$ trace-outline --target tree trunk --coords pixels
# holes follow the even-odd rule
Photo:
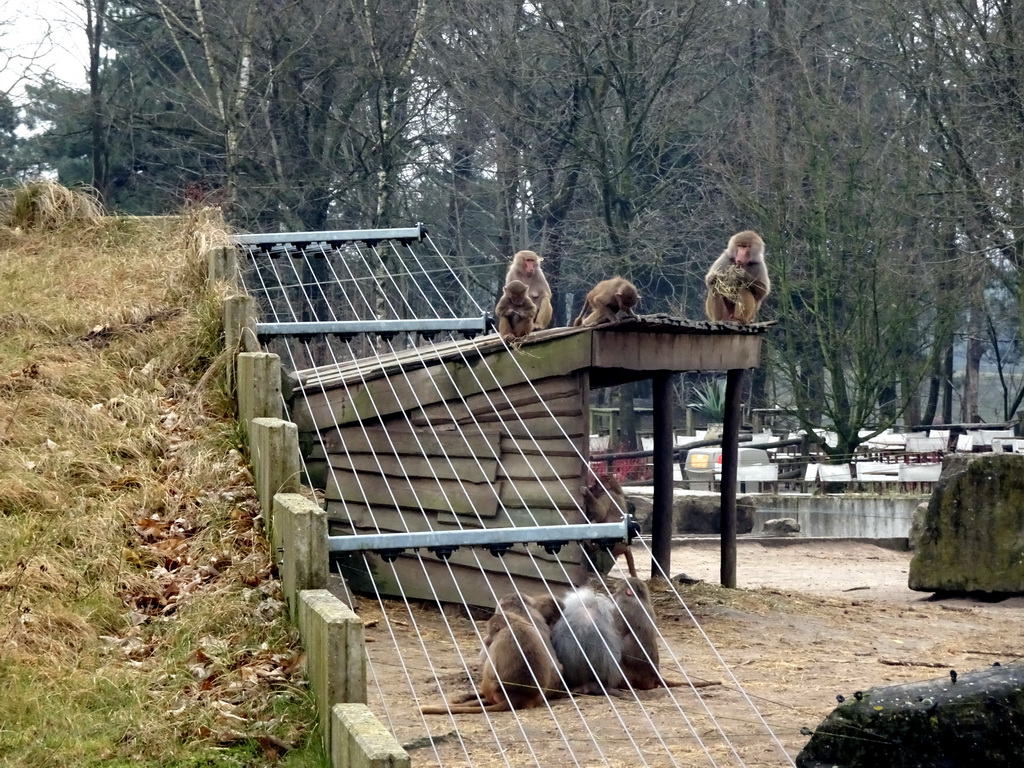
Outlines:
[[[619,442],[618,451],[634,451],[638,449],[636,413],[634,407],[634,396],[635,384],[631,383],[619,386]]]
[[[981,420],[978,406],[980,377],[980,363],[986,348],[982,322],[983,310],[976,304],[970,311],[968,323],[964,385],[961,409],[961,421],[967,423],[979,423]]]
[[[953,401],[955,393],[953,384],[954,366],[954,352],[951,340],[946,347],[944,365],[943,390],[943,423],[948,424],[953,423]]]
[[[109,195],[109,153],[106,139],[108,127],[106,119],[102,93],[101,52],[103,43],[106,8],[106,0],[95,0],[84,4],[89,52],[89,74],[91,141],[92,185],[102,202],[107,202]]]

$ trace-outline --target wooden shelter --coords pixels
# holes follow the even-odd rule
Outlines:
[[[584,522],[580,489],[589,479],[590,390],[650,378],[655,380],[655,559],[666,565],[671,530],[672,418],[670,374],[683,371],[729,371],[733,409],[732,432],[738,431],[738,372],[758,365],[764,324],[744,326],[683,320],[659,314],[591,328],[556,328],[532,334],[510,348],[495,334],[293,372],[288,392],[290,417],[299,427],[307,467],[324,490],[328,516],[334,533],[378,533]],[[569,583],[579,574],[580,546],[571,542],[554,553],[535,545],[513,548],[499,558],[478,549],[461,547],[447,557],[368,554],[369,574],[361,557],[349,557],[346,574],[354,590],[490,606],[513,577],[522,591],[545,591],[542,582]],[[482,583],[481,568],[493,586]]]

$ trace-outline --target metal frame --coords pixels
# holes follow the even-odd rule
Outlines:
[[[327,536],[328,553],[335,554],[364,551],[374,551],[389,560],[408,549],[425,549],[446,560],[460,546],[483,546],[500,556],[517,543],[537,543],[553,554],[570,541],[590,540],[607,547],[622,541],[629,543],[639,531],[636,521],[627,514],[620,522],[497,528],[358,535]]]
[[[274,323],[256,323],[256,332],[259,339],[284,336],[308,336],[322,334],[352,335],[362,333],[396,334],[402,332],[428,334],[447,331],[457,331],[477,333],[487,333],[494,323],[488,313],[476,318],[445,318],[390,320],[300,322]]]
[[[330,245],[347,242],[362,242],[367,245],[372,246],[382,241],[391,240],[398,240],[407,245],[413,241],[422,241],[429,232],[421,223],[414,227],[382,229],[323,231],[291,232],[262,234],[234,235],[231,239],[235,245],[255,245],[260,247],[278,245],[310,245],[322,243]]]

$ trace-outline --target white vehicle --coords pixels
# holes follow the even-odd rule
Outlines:
[[[685,464],[685,473],[690,489],[711,491],[716,489],[715,484],[720,483],[722,470],[722,447],[711,446],[693,449],[688,452]],[[737,474],[737,480],[740,492],[747,492],[746,483],[757,484],[778,481],[778,465],[771,462],[767,450],[753,447],[740,447]]]

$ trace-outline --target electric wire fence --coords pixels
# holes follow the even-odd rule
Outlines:
[[[366,646],[375,709],[400,740],[424,734],[436,765],[549,765],[561,760],[574,765],[692,765],[697,756],[709,765],[793,765],[793,759],[758,705],[758,697],[747,692],[666,573],[666,594],[686,617],[714,665],[708,670],[683,661],[694,654],[658,630],[662,675],[683,677],[685,687],[659,689],[643,698],[630,687],[619,696],[592,697],[574,694],[546,700],[541,708],[500,714],[426,716],[418,709],[472,690],[483,636],[476,622],[438,610],[444,635],[439,638],[421,627],[424,607],[406,596],[388,597],[376,590],[359,598],[370,601],[383,621],[383,636]],[[457,316],[457,306],[482,316],[491,298],[475,299],[428,237],[429,254],[421,257],[412,246],[396,242],[290,245],[271,250],[248,246],[243,274],[248,291],[259,300],[260,318],[279,323]],[[478,377],[468,347],[455,339],[380,333],[373,340],[363,336],[276,338],[270,344],[291,371],[309,374],[296,392],[308,407],[311,388],[330,403],[326,376],[348,365],[372,411],[381,392],[396,403],[411,396],[412,404],[400,414],[439,494],[450,505],[453,486],[468,497],[470,491],[451,457],[430,450],[414,415],[429,426],[434,418],[403,366],[375,391],[367,386],[375,368],[384,368],[402,354],[424,368],[440,354],[453,355],[471,372],[489,407],[488,422],[512,426],[525,437],[511,441],[523,463],[536,465],[538,477],[561,477],[504,389],[489,391]],[[378,447],[371,453],[375,474],[393,479],[385,485],[391,511],[401,510],[407,532],[431,526],[420,483],[405,470],[409,449],[400,451],[388,429],[380,441],[361,418],[356,425],[367,445]],[[466,443],[486,432],[473,411],[451,377],[446,381],[431,379],[433,400],[442,403],[453,428],[445,432]],[[389,529],[379,518],[385,511],[371,502],[357,464],[344,441],[339,443],[359,498],[359,512],[378,533]],[[554,567],[561,583],[572,583],[575,575],[561,558],[543,559],[535,548],[522,548],[552,598],[561,597],[563,588],[544,579]],[[417,550],[401,556],[416,563],[437,604],[442,600],[433,583],[437,558]],[[367,573],[384,568],[393,583],[404,578],[394,559],[372,559],[363,552],[361,566]],[[496,604],[501,595],[494,590],[478,549],[470,547],[470,562]],[[565,496],[578,499],[578,490],[559,479],[561,494],[548,489],[548,505],[559,509]],[[465,578],[446,557],[439,560],[464,603],[460,580]],[[530,511],[530,504],[512,482],[516,509],[526,509],[532,526],[542,524]],[[725,675],[726,683],[709,696],[694,683]],[[479,513],[465,521],[453,514],[456,526],[482,528],[488,523]],[[323,456],[340,450],[315,429],[313,435]],[[496,564],[518,595],[516,575],[500,556]],[[509,512],[508,503],[492,484],[491,492],[500,511]],[[613,590],[604,582],[595,588],[611,600]],[[578,504],[566,512],[578,520],[585,510]],[[348,377],[339,377],[340,387],[352,398]],[[644,539],[634,539],[634,546],[651,555]],[[490,458],[502,466],[503,453],[496,449]],[[398,493],[400,488],[411,490],[412,504]],[[474,458],[480,475],[487,475],[479,459]],[[343,493],[339,503],[348,512],[349,503]],[[581,656],[591,665],[586,648],[580,647]],[[312,474],[306,469],[306,483],[313,487]],[[737,706],[750,716],[736,717]],[[328,476],[337,470],[327,461]],[[575,437],[561,431],[570,444]],[[521,377],[532,386],[525,369]]]

